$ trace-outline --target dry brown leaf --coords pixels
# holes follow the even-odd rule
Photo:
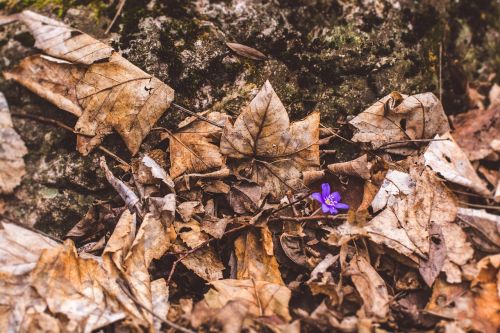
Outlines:
[[[242,181],[235,184],[231,187],[228,197],[229,202],[235,213],[240,214],[253,214],[258,210],[260,202],[262,188],[258,184],[250,182]]]
[[[199,276],[208,282],[213,281],[219,280],[223,278],[223,271],[225,268],[215,251],[212,247],[208,246],[200,249],[184,258],[181,262],[185,266]]]
[[[327,254],[323,260],[314,268],[310,275],[310,279],[306,283],[310,289],[313,295],[322,294],[328,296],[329,302],[331,305],[339,304],[340,299],[339,295],[340,289],[340,284],[335,281],[331,273],[326,271],[339,260],[339,255]]]
[[[186,201],[178,205],[177,210],[179,214],[184,222],[189,222],[194,214],[204,214],[205,212],[204,208],[201,202],[197,201]]]
[[[10,72],[6,73],[6,77],[16,80],[63,109],[79,116],[75,129],[79,134],[77,144],[78,150],[85,155],[101,143],[104,137],[114,129],[121,135],[131,153],[136,155],[143,139],[173,100],[174,91],[156,78],[144,72],[116,53],[109,47],[86,34],[68,27],[61,23],[29,11],[25,11],[18,17],[29,26],[35,38],[36,45],[51,57],[34,57],[26,58],[19,67]],[[50,82],[44,82],[50,77]]]
[[[436,136],[436,139],[447,139],[443,141],[434,141],[429,144],[424,154],[425,164],[448,181],[452,182],[473,190],[477,193],[489,198],[491,195],[484,182],[478,175],[465,154],[460,148],[449,133],[446,133],[441,136]]]
[[[195,120],[186,124],[176,133],[168,135],[170,143],[170,157],[171,165],[170,174],[174,179],[185,173],[202,173],[213,170],[222,168],[225,162],[225,160],[221,154],[218,145],[222,131],[220,127],[201,120]],[[210,112],[205,117],[223,127],[228,120],[229,116],[218,112]]]
[[[253,48],[237,43],[226,43],[227,46],[237,54],[244,57],[255,60],[265,60],[268,58],[263,53]]]
[[[175,193],[175,185],[173,181],[166,171],[153,159],[146,154],[139,162],[137,166],[137,170],[134,170],[134,177],[139,182],[144,185],[148,185],[158,183],[158,180],[168,187],[171,192]]]
[[[337,174],[356,176],[366,180],[369,180],[371,177],[371,169],[373,165],[368,159],[368,155],[365,154],[351,161],[332,164],[328,165],[327,167],[332,173]]]
[[[471,161],[479,160],[484,158],[491,154],[493,150],[490,144],[495,138],[500,138],[500,104],[496,104],[485,110],[476,109],[457,115],[453,120],[454,131],[452,135]]]
[[[83,77],[85,73],[85,68],[79,65],[75,65],[65,61],[42,55],[34,55],[25,58],[13,69],[3,73],[5,78],[9,80],[15,80],[36,94],[52,103],[62,110],[69,112],[78,117],[82,115],[83,111],[81,106],[78,101],[76,93],[76,87],[78,83]]]
[[[270,282],[276,284],[284,284],[279,269],[278,263],[273,253],[273,245],[269,229],[265,226],[256,230],[252,229],[243,234],[236,239],[234,244],[237,261],[237,279],[241,280],[250,279]]]
[[[288,258],[295,263],[300,266],[309,267],[309,262],[304,249],[304,242],[302,237],[284,232],[280,236],[280,244],[283,251]]]
[[[115,280],[117,276],[106,270],[98,259],[90,255],[79,257],[72,242],[68,240],[63,244],[59,244],[43,236],[15,225],[3,223],[0,233],[0,261],[2,269],[2,277],[0,285],[1,303],[5,310],[0,317],[0,327],[10,329],[2,331],[28,331],[32,327],[45,327],[58,332],[89,332],[124,318],[128,314],[131,320],[135,318],[139,323],[143,322],[135,306],[116,284]]]
[[[455,320],[456,323],[463,329],[467,331],[471,330],[488,333],[496,333],[500,323],[500,304],[497,287],[496,276],[492,275],[489,280],[481,282],[481,287],[477,290],[470,290],[466,284],[449,284],[442,280],[438,279],[434,285],[432,295],[427,305],[425,310],[432,314]]]
[[[262,196],[269,194],[276,198],[281,198],[288,190],[299,191],[305,187],[302,181],[302,172],[316,169],[319,165],[319,147],[317,143],[319,138],[319,113],[313,113],[303,120],[290,124],[287,112],[268,80],[249,105],[244,108],[233,125],[229,123],[225,126],[221,140],[221,152],[225,155],[236,160],[231,164],[235,173],[250,179],[262,186]]]
[[[76,63],[90,65],[97,61],[104,60],[110,57],[114,51],[111,47],[78,30],[71,28],[60,22],[38,14],[31,11],[26,10],[18,15],[19,19],[28,26],[35,39],[35,47],[41,49],[48,55]]]
[[[363,300],[363,311],[366,317],[374,317],[378,320],[386,321],[389,310],[389,296],[386,285],[384,281],[366,259],[356,254],[351,260],[348,268],[345,273],[350,276],[356,289]]]
[[[0,193],[8,194],[13,192],[14,188],[20,184],[22,178],[26,172],[23,157],[28,151],[22,139],[14,129],[13,126],[8,105],[3,93],[0,92]]]
[[[488,213],[483,209],[475,209],[459,207],[457,213],[458,219],[468,227],[472,229],[469,235],[475,245],[485,252],[496,253],[500,252],[500,216]]]
[[[420,260],[419,271],[426,284],[431,288],[435,280],[441,271],[445,262],[446,256],[446,248],[445,239],[442,232],[441,228],[438,223],[431,222],[429,230],[429,253],[428,260],[424,261]]]
[[[291,320],[288,308],[288,304],[291,297],[291,291],[285,286],[264,281],[248,280],[241,280],[225,279],[211,282],[212,288],[205,294],[204,299],[209,308],[216,309],[220,309],[226,305],[229,301],[247,301],[249,306],[248,309],[249,315],[254,317],[269,316],[277,316],[276,320],[280,320],[284,323]]]
[[[409,155],[415,152],[416,147],[414,143],[408,143],[407,140],[424,139],[431,139],[437,134],[443,134],[450,130],[446,116],[442,107],[441,103],[433,93],[426,93],[408,96],[397,93],[391,93],[378,101],[349,122],[355,129],[355,133],[352,139],[355,142],[359,142],[367,148],[374,150],[382,148],[389,152],[404,155]]]
[[[199,222],[193,219],[192,219],[187,222],[177,222],[179,221],[174,222],[174,227],[180,238],[189,248],[194,248],[200,245],[209,239],[209,236],[201,230],[201,227]]]

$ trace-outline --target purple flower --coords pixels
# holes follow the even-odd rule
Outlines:
[[[321,206],[323,213],[328,213],[335,214],[339,213],[337,209],[349,209],[349,205],[340,202],[342,196],[337,192],[330,193],[330,185],[327,183],[322,183],[322,193],[316,192],[311,195],[314,199],[321,203]]]

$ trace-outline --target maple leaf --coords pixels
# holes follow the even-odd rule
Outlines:
[[[276,198],[281,198],[288,190],[299,191],[305,186],[301,180],[303,171],[318,169],[319,163],[319,147],[317,143],[319,138],[319,112],[314,112],[304,119],[290,124],[288,115],[284,107],[268,80],[249,105],[244,108],[234,124],[227,123],[223,131],[220,146],[223,154],[236,160],[231,164],[234,172],[250,179],[262,186],[263,197],[269,193]]]
[[[136,67],[106,45],[90,36],[56,21],[25,10],[18,19],[27,24],[35,38],[36,45],[51,57],[34,56],[24,59],[18,67],[5,73],[6,78],[15,80],[62,109],[72,113],[79,117],[74,129],[78,134],[77,148],[84,156],[100,144],[104,138],[114,130],[118,132],[132,154],[136,154],[142,141],[154,124],[173,101],[175,91],[159,80]]]
[[[23,141],[18,134],[13,128],[13,124],[11,118],[7,102],[3,94],[0,91],[0,193],[12,193],[15,187],[21,183],[21,179],[26,172],[23,157],[27,153],[27,149]]]

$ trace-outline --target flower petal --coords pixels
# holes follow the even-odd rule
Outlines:
[[[323,198],[325,198],[330,195],[330,187],[329,183],[323,183],[322,186],[322,194]]]
[[[323,198],[319,192],[316,192],[311,194],[311,197],[321,203],[325,203],[324,202]]]
[[[325,204],[322,204],[322,208],[321,206],[323,213],[328,213],[330,211],[330,207]]]
[[[332,194],[334,201],[340,202],[338,201],[341,201],[341,196],[339,192],[335,192]]]
[[[341,209],[348,209],[351,207],[347,204],[343,203],[337,203],[335,206],[336,208]]]
[[[338,213],[337,209],[336,209],[333,207],[330,208],[330,213],[333,214],[337,214]]]

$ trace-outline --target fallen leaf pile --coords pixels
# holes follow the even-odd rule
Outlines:
[[[117,197],[93,206],[61,242],[9,220],[0,220],[0,331],[46,332],[158,332],[163,331],[200,332],[365,332],[422,331],[495,333],[500,325],[500,217],[498,213],[498,100],[490,96],[491,105],[480,113],[476,109],[455,118],[451,128],[440,101],[431,92],[408,96],[393,91],[348,122],[353,132],[352,143],[362,149],[354,160],[334,163],[320,155],[320,146],[333,130],[320,130],[320,114],[314,111],[304,119],[291,123],[287,111],[268,80],[236,117],[209,110],[186,119],[173,131],[162,129],[161,139],[169,141],[168,150],[141,151],[139,145],[174,98],[171,88],[140,70],[104,44],[83,33],[30,11],[17,16],[32,32],[42,55],[31,56],[4,74],[77,117],[78,150],[87,155],[113,129],[119,133],[134,156],[129,167],[100,160],[100,167]],[[5,101],[0,98],[0,162],[1,168],[0,190],[11,192],[24,173],[22,157],[27,151],[12,127]],[[335,215],[322,213],[321,205],[310,196],[315,191],[326,204],[339,204],[351,206]],[[229,42],[230,49],[249,58],[263,59],[256,50]],[[325,194],[326,182],[333,190]]]

